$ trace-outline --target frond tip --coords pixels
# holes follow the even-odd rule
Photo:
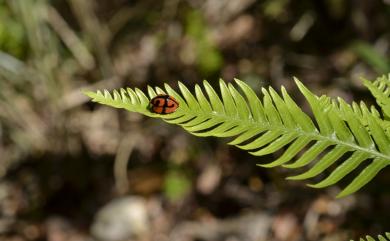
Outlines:
[[[141,90],[128,88],[119,90],[98,92],[85,92],[93,101],[117,108],[122,108],[149,116],[161,118],[169,123],[179,125],[193,135],[200,136],[235,137],[228,143],[248,151],[251,155],[260,156],[284,150],[283,154],[273,162],[258,165],[265,167],[272,167],[281,166],[292,169],[307,167],[306,171],[288,179],[301,180],[322,176],[325,170],[331,169],[330,175],[318,183],[309,185],[315,188],[323,188],[337,183],[347,175],[357,175],[352,181],[338,196],[345,196],[357,191],[375,177],[378,172],[390,164],[390,139],[376,110],[368,107],[362,103],[349,105],[341,99],[333,100],[325,96],[318,97],[312,93],[296,78],[295,83],[310,105],[314,118],[310,118],[294,101],[282,86],[280,95],[273,88],[262,89],[263,96],[261,100],[250,87],[236,78],[237,89],[232,83],[219,82],[220,90],[218,94],[207,81],[203,81],[203,88],[196,84],[194,94],[182,83],[178,82],[180,94],[166,84],[165,89],[148,87],[148,95],[144,94]],[[180,104],[179,108],[173,114],[161,115],[153,113],[148,109],[149,100],[158,94],[167,94],[174,97]],[[360,165],[367,166],[361,171],[356,171]]]

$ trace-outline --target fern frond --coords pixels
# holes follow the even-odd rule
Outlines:
[[[376,99],[377,103],[382,109],[383,112],[387,118],[390,118],[390,75],[386,76],[385,75],[383,76],[378,78],[373,82],[366,80],[362,80],[364,81],[364,85],[369,89],[372,94]]]
[[[229,144],[248,151],[251,155],[260,156],[270,154],[284,148],[284,153],[277,159],[270,163],[257,165],[265,167],[271,167],[282,166],[286,168],[296,169],[307,166],[307,172],[288,178],[296,180],[309,179],[320,175],[333,164],[337,166],[328,177],[310,187],[321,188],[335,184],[365,162],[369,163],[338,196],[346,196],[358,190],[376,176],[379,171],[390,164],[390,140],[384,129],[378,112],[374,109],[370,109],[362,103],[349,105],[342,100],[333,100],[326,96],[319,97],[310,92],[302,83],[295,79],[299,89],[309,103],[313,112],[314,120],[305,114],[282,87],[280,95],[272,88],[262,89],[263,96],[262,101],[249,86],[240,80],[235,80],[239,88],[220,80],[220,97],[207,81],[203,82],[204,92],[199,85],[195,85],[195,96],[191,93],[183,83],[179,82],[180,94],[174,91],[169,85],[165,85],[165,89],[148,87],[148,96],[138,89],[121,89],[111,94],[107,91],[90,92],[86,93],[93,101],[118,108],[122,108],[149,116],[161,118],[170,123],[180,125],[187,131],[198,136],[235,137]],[[148,108],[150,98],[165,92],[175,98],[181,104],[175,113],[165,115],[152,114]],[[300,151],[304,153],[299,156]]]
[[[379,235],[378,234],[377,239],[376,239],[371,236],[367,235],[365,238],[364,240],[364,238],[360,238],[359,241],[390,241],[390,232],[387,232],[383,235]],[[353,241],[352,239],[351,241]]]

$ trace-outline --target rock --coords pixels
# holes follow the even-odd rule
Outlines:
[[[104,241],[121,241],[142,236],[149,228],[149,220],[146,206],[146,202],[143,198],[137,197],[126,197],[111,201],[98,212],[91,227],[91,233],[96,239]]]

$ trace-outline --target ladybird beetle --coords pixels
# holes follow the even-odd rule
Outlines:
[[[160,94],[151,99],[150,104],[151,111],[158,114],[169,114],[175,112],[179,105],[178,101],[171,96],[169,95],[164,94]]]

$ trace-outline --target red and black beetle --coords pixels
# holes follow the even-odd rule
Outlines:
[[[150,108],[153,113],[162,114],[169,114],[175,112],[179,105],[178,101],[173,97],[169,95],[164,94],[160,94],[151,99],[150,104]]]

